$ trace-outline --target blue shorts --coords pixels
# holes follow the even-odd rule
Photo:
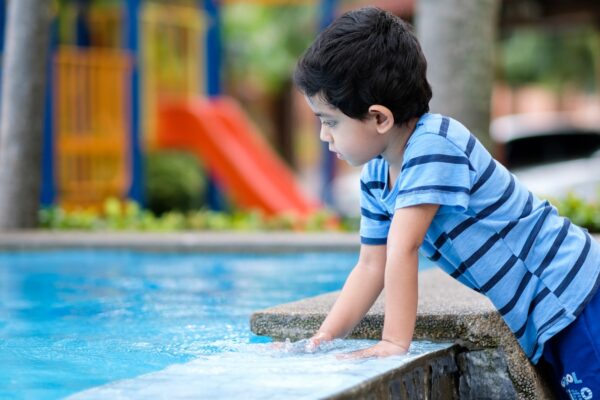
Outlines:
[[[550,364],[556,389],[564,399],[585,400],[596,398],[600,400],[600,290],[594,296],[576,320],[548,341],[545,345],[542,358]]]

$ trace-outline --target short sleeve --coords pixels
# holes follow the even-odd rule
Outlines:
[[[373,245],[382,245],[387,243],[387,236],[391,222],[391,218],[381,201],[381,194],[385,186],[385,182],[381,174],[377,174],[376,168],[372,163],[368,163],[362,170],[360,182],[361,189],[360,200],[361,213],[360,228],[360,236],[362,244]]]
[[[405,152],[403,165],[399,176],[398,189],[395,205],[395,209],[421,204],[436,204],[447,207],[440,208],[440,211],[449,209],[455,211],[463,212],[467,210],[470,198],[470,192],[474,175],[474,169],[465,153],[446,137],[432,133],[426,133],[418,136],[411,141]]]

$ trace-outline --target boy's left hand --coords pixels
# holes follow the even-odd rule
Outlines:
[[[351,359],[374,358],[381,358],[390,356],[395,355],[402,355],[406,353],[407,349],[391,342],[382,340],[375,345],[365,349],[343,354],[337,356],[338,359]]]

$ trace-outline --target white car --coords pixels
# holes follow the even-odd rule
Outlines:
[[[600,186],[600,121],[582,121],[561,113],[536,113],[505,116],[494,120],[490,127],[490,135],[497,145],[496,154],[499,158],[523,184],[540,197],[562,198],[570,191],[589,201],[597,199]]]

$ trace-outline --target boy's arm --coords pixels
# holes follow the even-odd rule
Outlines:
[[[362,245],[358,262],[348,277],[340,294],[334,305],[317,333],[313,336],[312,341],[315,346],[324,340],[345,337],[364,316],[377,298],[383,288],[386,259],[386,245]]]
[[[388,236],[385,275],[385,315],[382,339],[378,344],[367,349],[352,353],[350,357],[379,357],[405,353],[409,348],[413,335],[416,318],[418,291],[418,250],[433,219],[439,207],[438,205],[428,204],[396,209]]]

